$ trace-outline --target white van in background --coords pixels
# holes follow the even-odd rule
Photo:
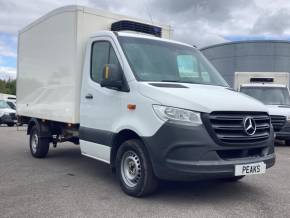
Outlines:
[[[16,95],[12,95],[8,94],[0,93],[0,100],[5,100],[12,109],[16,110]]]
[[[0,93],[0,125],[3,124],[5,124],[9,126],[13,126],[17,124],[16,109],[16,97],[17,96],[8,94]]]
[[[261,174],[275,164],[274,135],[267,109],[263,104],[256,100],[232,90],[216,70],[197,49],[190,45],[170,40],[171,30],[169,26],[157,25],[123,16],[79,6],[70,6],[55,10],[41,18],[19,32],[17,90],[17,112],[23,122],[28,124],[27,134],[31,137],[29,141],[31,153],[35,158],[43,158],[48,154],[50,143],[56,147],[57,143],[68,141],[79,144],[82,155],[108,163],[116,173],[122,189],[128,194],[134,196],[141,196],[151,193],[156,189],[159,179],[174,180],[192,180],[204,178],[221,178],[232,181],[237,181],[246,175]]]
[[[0,125],[3,124],[5,124],[10,127],[15,125],[17,122],[16,113],[16,109],[9,103],[13,104],[12,103],[5,100],[1,100],[0,98]]]
[[[276,139],[285,140],[286,145],[290,145],[290,107],[289,84],[289,73],[265,72],[236,72],[235,77],[235,88],[240,91],[264,103],[268,107],[271,120],[274,130],[276,134]]]

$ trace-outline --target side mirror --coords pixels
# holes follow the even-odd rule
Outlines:
[[[103,74],[102,79],[100,83],[101,87],[105,87],[112,88],[121,89],[123,85],[123,74],[122,70],[119,65],[115,64],[108,64],[104,67],[103,72]]]

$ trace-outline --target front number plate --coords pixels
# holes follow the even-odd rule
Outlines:
[[[249,175],[258,174],[264,174],[266,171],[266,164],[264,162],[260,162],[260,163],[247,164],[243,165],[235,165],[235,176]]]

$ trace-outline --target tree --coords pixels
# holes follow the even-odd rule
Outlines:
[[[8,81],[2,80],[0,80],[0,93],[15,95],[16,95],[16,80],[11,80],[9,79]]]

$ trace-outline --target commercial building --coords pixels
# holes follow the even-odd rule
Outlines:
[[[290,72],[290,41],[270,40],[259,40],[257,41],[247,41],[233,42],[213,45],[201,49],[201,51],[210,61],[222,75],[229,84],[233,87],[234,81],[234,73],[237,72]]]

